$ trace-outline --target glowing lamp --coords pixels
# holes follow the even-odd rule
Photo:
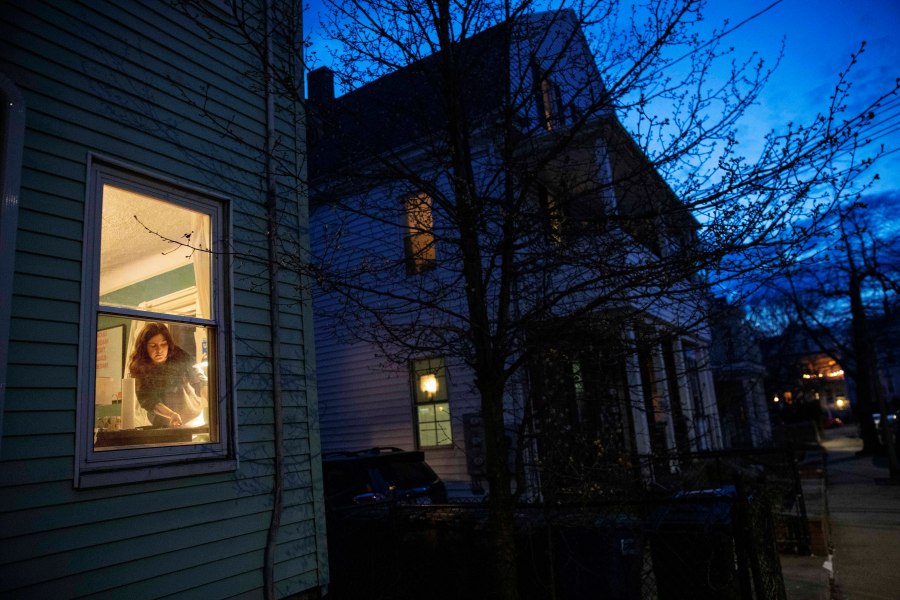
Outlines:
[[[422,392],[433,396],[438,390],[438,382],[434,373],[422,375],[419,380],[420,389]]]

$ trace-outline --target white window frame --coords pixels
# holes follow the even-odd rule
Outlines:
[[[450,419],[446,421],[449,430],[445,432],[448,441],[444,443],[432,444],[423,444],[422,442],[418,410],[420,406],[429,406],[436,407],[441,404],[446,404],[449,412],[450,406],[449,375],[445,358],[440,356],[435,356],[426,358],[416,359],[412,361],[410,366],[414,420],[416,447],[420,449],[433,449],[452,448],[454,444],[454,438],[451,412]],[[435,368],[433,367],[423,369],[416,366],[427,362],[432,363],[440,360],[440,366],[436,369],[442,371],[441,380],[442,400],[419,401],[420,376]],[[435,425],[441,422],[434,420]]]
[[[76,420],[75,486],[81,488],[134,482],[233,470],[237,467],[234,430],[235,419],[232,395],[233,367],[230,316],[230,278],[224,251],[230,235],[230,206],[226,199],[214,193],[180,184],[163,177],[94,155],[89,155],[85,205],[83,256],[82,307],[79,355],[78,411]],[[216,395],[209,398],[211,413],[215,404],[217,440],[210,443],[96,450],[94,446],[97,322],[99,313],[120,317],[199,325],[211,328],[210,350],[216,360],[215,379],[209,387]],[[212,268],[211,299],[212,318],[208,319],[124,308],[101,306],[99,302],[101,227],[103,190],[105,183],[208,214],[211,219]]]

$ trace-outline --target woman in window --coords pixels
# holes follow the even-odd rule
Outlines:
[[[204,424],[202,410],[205,403],[200,394],[204,392],[206,377],[194,367],[192,357],[176,344],[166,324],[159,322],[147,322],[137,339],[129,360],[129,373],[136,381],[135,391],[140,406],[147,411],[149,419],[154,427],[192,427]]]

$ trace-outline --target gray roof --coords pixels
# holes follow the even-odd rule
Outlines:
[[[342,96],[326,102],[310,102],[310,126],[308,142],[310,150],[309,171],[311,180],[338,175],[349,166],[358,162],[400,151],[413,144],[420,145],[439,140],[446,133],[447,113],[444,99],[441,55],[434,54],[375,80]],[[456,54],[454,64],[458,71],[463,90],[463,108],[470,131],[482,125],[499,111],[509,87],[509,51],[512,28],[508,21],[490,28],[452,46],[450,50]],[[538,20],[543,12],[529,18]]]

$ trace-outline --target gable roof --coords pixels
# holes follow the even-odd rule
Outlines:
[[[308,171],[315,199],[317,183],[342,175],[359,176],[361,163],[376,166],[378,159],[393,164],[395,158],[406,152],[429,147],[440,147],[446,137],[447,111],[443,89],[446,80],[441,72],[444,63],[442,54],[433,54],[370,82],[342,96],[324,101],[312,97],[309,102]],[[453,61],[462,87],[462,103],[469,135],[498,116],[511,90],[511,67],[518,42],[523,41],[530,57],[544,44],[543,52],[554,56],[552,28],[559,27],[565,40],[572,40],[573,32],[581,35],[575,12],[567,9],[535,13],[496,25],[451,46],[448,51],[456,54]],[[697,230],[699,225],[611,111],[597,116],[595,125],[584,128],[605,140],[615,150],[612,162],[615,192],[621,213],[642,221],[652,230],[631,233],[643,238],[655,238],[661,223],[657,219],[660,213],[668,213],[666,228],[669,235]],[[517,68],[531,69],[533,64],[522,64]]]
[[[309,103],[310,127],[308,133],[310,179],[335,175],[356,162],[402,150],[414,144],[439,143],[447,125],[443,88],[446,78],[442,77],[443,55],[439,53],[431,55],[377,79],[340,97],[323,102],[311,99]],[[527,35],[534,25],[545,28],[575,18],[571,10],[538,13],[496,25],[453,45],[445,51],[456,53],[453,63],[458,70],[458,79],[463,87],[463,108],[471,131],[481,126],[499,111],[510,88],[510,50],[513,46],[513,35]]]

